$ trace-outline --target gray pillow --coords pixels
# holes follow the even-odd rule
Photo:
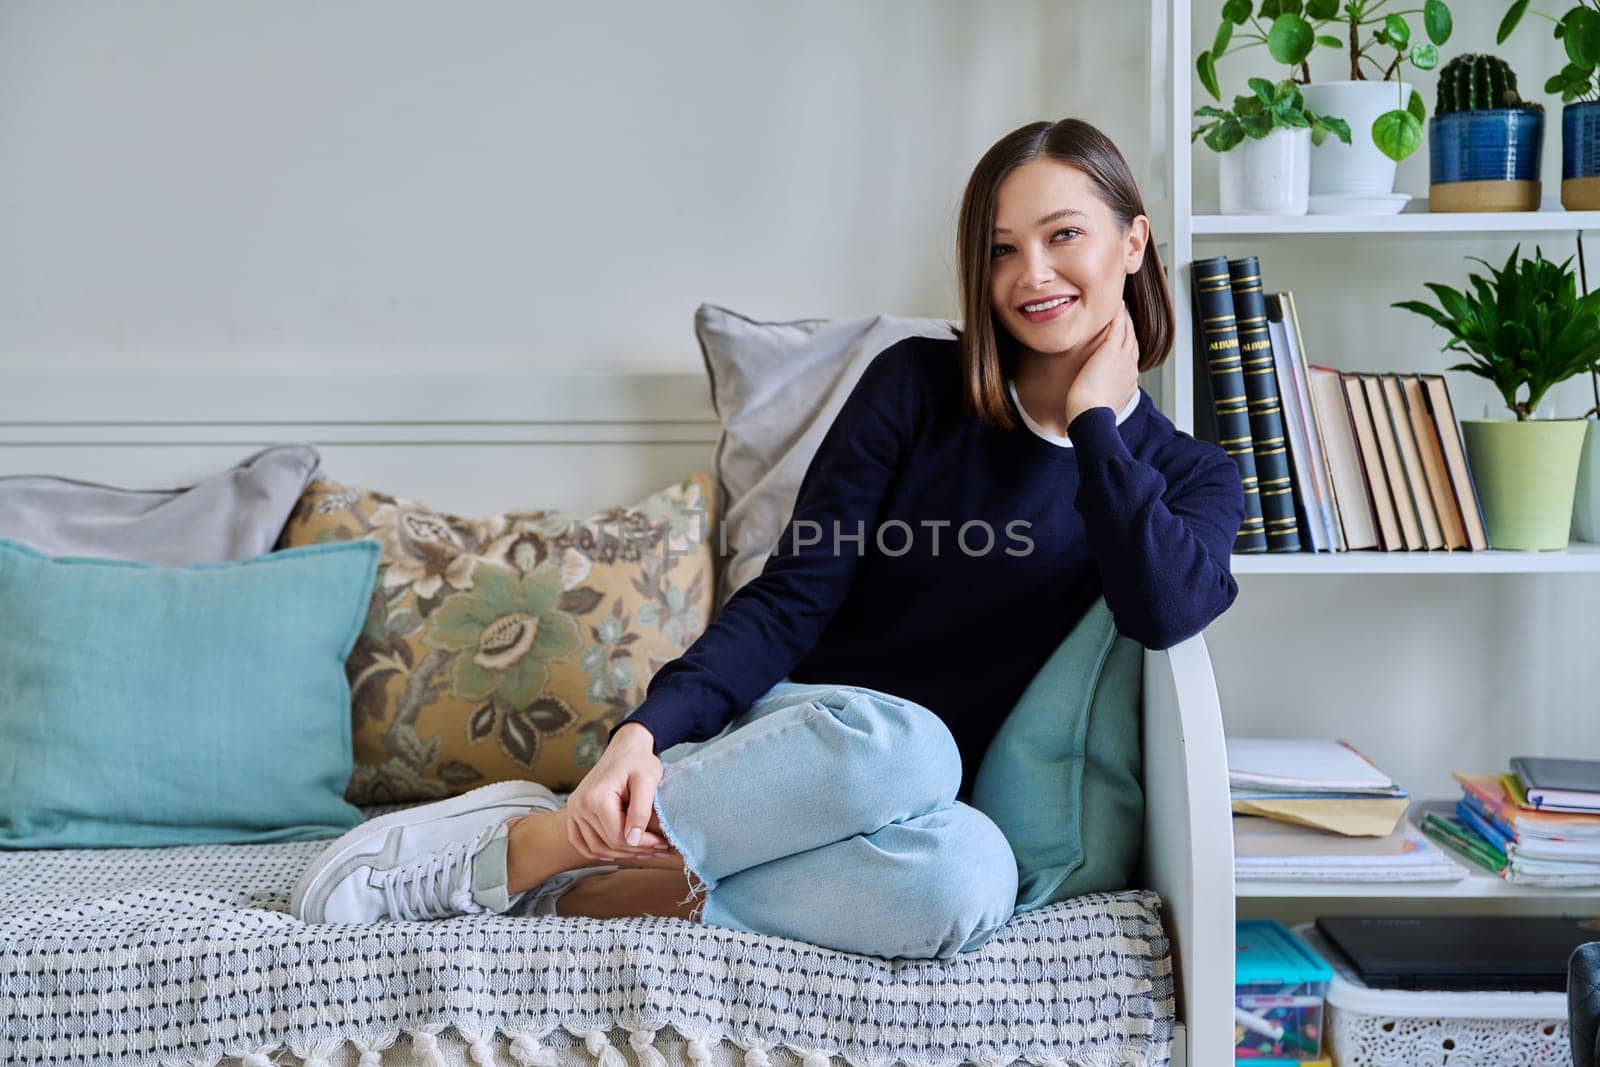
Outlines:
[[[25,475],[0,477],[0,537],[21,542],[49,556],[84,556],[120,559],[174,567],[203,562],[246,560],[270,552],[299,496],[320,464],[319,452],[307,445],[280,445],[258,451],[228,469],[185,489],[131,490],[53,476]]]
[[[864,369],[878,353],[908,336],[952,338],[951,324],[943,320],[874,315],[840,320],[812,319],[783,322],[760,322],[715,305],[703,304],[696,311],[696,330],[710,380],[713,404],[722,426],[714,462],[724,502],[724,531],[728,555],[721,567],[716,602],[718,610],[736,590],[759,574],[792,512],[799,485],[820,442]]]

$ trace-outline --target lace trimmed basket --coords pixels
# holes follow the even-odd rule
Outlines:
[[[1335,970],[1327,994],[1325,1049],[1341,1067],[1568,1067],[1572,1064],[1566,998],[1564,993],[1446,992],[1371,989],[1362,984],[1339,954],[1318,937],[1310,923],[1295,928]]]

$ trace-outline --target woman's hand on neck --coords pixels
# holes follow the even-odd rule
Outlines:
[[[1102,405],[1118,413],[1138,393],[1138,342],[1126,306],[1120,304],[1117,313],[1090,341],[1078,350],[1049,355],[1025,350],[1020,353],[1014,378],[1019,400],[1032,419],[1051,432],[1065,436],[1069,426],[1083,412]]]

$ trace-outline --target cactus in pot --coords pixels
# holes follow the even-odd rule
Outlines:
[[[1542,111],[1542,105],[1523,101],[1518,92],[1516,75],[1509,64],[1495,56],[1483,54],[1466,54],[1449,61],[1439,74],[1435,115],[1444,115],[1465,111],[1525,108]]]
[[[1540,199],[1539,171],[1543,137],[1543,107],[1521,99],[1515,73],[1503,59],[1487,54],[1466,54],[1449,61],[1439,74],[1435,115],[1430,121],[1430,211],[1508,211],[1537,210]]]

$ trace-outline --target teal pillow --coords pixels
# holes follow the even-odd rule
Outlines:
[[[1141,724],[1142,647],[1118,632],[1103,598],[1095,603],[1036,674],[984,753],[969,802],[998,824],[1016,856],[1019,874],[1017,913],[1083,894],[1129,888],[1140,860],[1143,829]]]
[[[199,563],[177,568],[99,558],[47,556],[12,540],[0,541],[0,848],[109,847],[291,841],[336,836],[360,821],[361,813],[342,798],[352,767],[350,701],[344,663],[363,624],[381,548],[372,540],[282,550],[240,562]]]

